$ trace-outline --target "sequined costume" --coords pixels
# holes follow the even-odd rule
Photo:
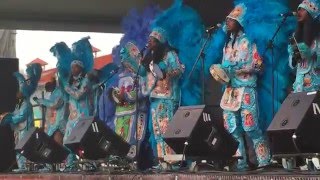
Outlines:
[[[63,134],[65,133],[66,125],[68,117],[68,98],[66,94],[62,91],[61,87],[56,87],[49,97],[49,99],[38,99],[37,102],[42,105],[46,107],[46,120],[47,130],[46,130],[48,135],[51,136],[57,131],[59,131]]]
[[[22,97],[19,101],[14,112],[12,114],[10,119],[8,119],[6,123],[10,123],[14,130],[16,142],[17,143],[24,137],[29,128],[34,127],[33,115],[33,111],[31,102],[30,101],[30,97],[34,92],[36,88],[41,75],[42,70],[40,65],[38,64],[33,64],[29,66],[28,65],[27,70],[28,80],[25,79],[23,75],[17,72],[15,74],[19,84],[19,88],[22,95]],[[26,158],[19,153],[17,153],[17,157],[16,155],[19,170],[25,170],[26,168]]]
[[[256,45],[249,41],[245,33],[240,30],[236,35],[232,33],[229,41],[223,50],[223,58],[221,66],[227,73],[229,75],[230,81],[225,90],[220,105],[224,111],[223,115],[224,119],[224,126],[233,136],[239,143],[239,146],[236,155],[244,157],[238,161],[237,167],[240,171],[248,168],[244,139],[244,132],[252,139],[259,166],[264,166],[269,164],[270,158],[270,151],[265,138],[259,126],[259,116],[257,92],[256,93],[257,83],[257,75],[261,68],[262,60],[257,51]],[[246,10],[247,10],[244,4],[240,4],[226,17],[236,20],[243,27],[242,20]]]
[[[164,78],[162,80],[157,76],[154,71],[143,69],[141,73],[145,72],[146,84],[146,88],[143,93],[148,95],[150,103],[149,118],[149,127],[151,132],[151,136],[150,138],[155,157],[162,158],[167,154],[171,154],[175,152],[164,142],[163,138],[163,134],[165,133],[170,122],[173,118],[173,116],[180,104],[180,91],[179,80],[181,76],[184,71],[184,67],[181,63],[176,53],[172,50],[167,50],[158,65],[161,70],[164,74]],[[155,27],[149,36],[156,39],[163,44],[167,43],[165,32],[162,28]],[[150,69],[152,68],[150,64],[149,66]]]
[[[115,82],[109,85],[105,92],[109,96],[107,99],[103,99],[103,101],[107,101],[111,100],[115,108],[112,107],[103,113],[101,118],[105,121],[107,125],[111,128],[126,141],[132,146],[130,147],[136,147],[137,143],[136,138],[136,134],[138,137],[138,146],[140,146],[144,139],[146,131],[147,123],[147,98],[141,93],[141,89],[145,89],[145,84],[142,78],[139,75],[139,87],[136,87],[135,81],[136,75],[138,68],[137,62],[141,59],[141,55],[139,54],[139,50],[133,43],[129,42],[121,49],[120,54],[122,65],[123,66],[122,71],[118,73],[116,78],[112,80]],[[135,150],[132,156],[133,157],[137,154],[136,153]],[[137,95],[137,88],[139,88],[139,92]],[[106,98],[105,94],[102,98]],[[105,105],[101,104],[102,108]],[[104,103],[109,103],[107,102],[101,102]],[[137,97],[138,99],[138,104],[137,101]]]
[[[93,58],[92,47],[89,41],[89,37],[80,40],[72,44],[72,52],[70,49],[64,42],[56,43],[50,50],[58,60],[57,65],[59,81],[61,85],[62,90],[64,90],[69,97],[68,102],[68,106],[69,114],[63,141],[67,140],[76,124],[84,118],[89,117],[92,111],[89,92],[90,93],[92,89],[91,85],[92,85],[86,75],[88,72],[92,71],[93,67]],[[74,163],[76,159],[74,152],[70,152],[67,158],[67,171],[71,171],[76,170]],[[78,67],[76,69],[80,68],[81,72],[77,75],[72,75],[71,73],[73,65]]]
[[[294,47],[291,45],[288,46],[289,58],[289,65],[292,69],[296,69],[296,77],[294,82],[293,87],[294,92],[301,92],[308,91],[306,92],[314,91],[318,91],[320,88],[320,35],[319,33],[313,41],[310,47],[304,42],[299,42],[297,45],[302,57],[301,61],[296,63],[293,57],[294,51]],[[297,8],[302,8],[306,10],[315,21],[319,21],[316,19],[319,18],[320,12],[320,2],[317,0],[304,0]]]
[[[90,102],[90,98],[89,94],[90,90],[89,84],[90,84],[88,79],[84,77],[83,77],[81,73],[80,75],[76,77],[72,77],[72,84],[68,85],[65,86],[65,90],[66,92],[69,96],[69,115],[65,133],[64,138],[65,142],[70,135],[73,129],[80,120],[81,122],[82,118],[90,117],[90,108],[91,110]],[[75,154],[71,153],[70,153],[67,160],[67,165],[69,166],[73,166],[73,162],[75,161]]]
[[[29,128],[34,127],[33,117],[33,113],[32,104],[31,104],[29,99],[23,99],[20,105],[20,102],[13,113],[11,124],[13,124],[15,133],[15,140],[16,144],[24,137]],[[16,159],[17,157],[18,168],[22,170],[22,169],[26,169],[26,158],[19,153],[17,153]]]

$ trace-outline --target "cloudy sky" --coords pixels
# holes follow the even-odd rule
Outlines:
[[[22,30],[18,30],[16,38],[16,48],[17,56],[20,62],[20,69],[25,69],[25,65],[31,61],[37,58],[43,59],[50,64],[45,69],[55,67],[56,59],[49,50],[55,43],[63,41],[71,48],[71,44],[84,37],[90,36],[90,41],[93,46],[101,50],[98,54],[98,56],[103,55],[110,54],[113,47],[119,43],[122,34],[101,33],[97,33],[87,32],[89,33],[81,32],[72,32],[50,31],[36,31]]]

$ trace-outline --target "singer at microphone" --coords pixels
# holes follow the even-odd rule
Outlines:
[[[286,12],[288,13],[284,13],[278,14],[282,17],[287,17],[291,16],[295,16],[298,14],[295,12]]]
[[[221,27],[223,26],[219,23],[215,25],[207,28],[206,31],[208,33],[209,33],[215,30],[216,29],[220,28]]]

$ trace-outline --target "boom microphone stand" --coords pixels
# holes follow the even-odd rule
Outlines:
[[[205,67],[204,63],[205,59],[205,55],[204,51],[208,43],[212,36],[212,31],[213,33],[214,29],[210,29],[206,31],[207,36],[204,43],[203,44],[197,57],[195,63],[194,63],[191,71],[188,76],[188,79],[190,79],[192,75],[195,70],[196,66],[200,60],[201,58],[201,68],[202,72],[201,76],[202,90],[202,104],[205,104]]]
[[[286,21],[289,16],[290,15],[285,15],[284,17],[283,15],[282,21],[278,24],[277,28],[272,37],[268,42],[267,47],[266,47],[262,56],[262,57],[266,57],[265,56],[269,49],[270,51],[271,49],[271,60],[272,64],[271,68],[272,74],[271,82],[272,86],[271,85],[272,105],[272,114],[273,118],[275,114],[274,104],[275,100],[274,91],[274,56],[274,44],[275,38],[279,32],[281,28],[282,28]]]
[[[136,147],[136,154],[134,159],[137,164],[137,167],[139,171],[139,165],[140,161],[139,156],[140,151],[139,142],[138,127],[139,129],[139,111],[140,109],[139,94],[141,90],[140,87],[140,80],[139,75],[142,64],[143,57],[143,52],[145,49],[145,48],[140,52],[142,57],[142,58],[140,62],[139,63],[138,69],[135,76],[134,81],[134,89],[136,90],[135,103],[136,108],[135,119],[135,127],[136,133],[135,131]]]

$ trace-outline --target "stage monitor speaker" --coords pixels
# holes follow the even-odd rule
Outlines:
[[[180,107],[175,114],[172,121],[169,125],[167,130],[164,136],[165,141],[175,152],[179,154],[183,154],[185,141],[189,143],[186,147],[185,152],[186,157],[205,157],[209,159],[223,160],[232,157],[235,153],[238,146],[238,142],[224,129],[222,121],[222,109],[218,106],[208,106],[201,105],[197,106],[192,106]]]
[[[63,162],[66,158],[68,153],[66,149],[61,145],[60,145],[56,142],[50,137],[42,130],[38,128],[32,127],[27,131],[25,135],[17,144],[15,148],[17,152],[19,152],[25,157],[29,160],[36,163],[59,163]]]
[[[15,147],[14,140],[14,134],[10,126],[8,125],[4,126],[0,126],[0,168],[0,172],[9,172],[13,169],[17,168],[16,161],[16,159],[14,147]]]
[[[66,146],[74,152],[79,155],[86,159],[96,160],[98,159],[105,158],[109,155],[117,155],[123,157],[127,156],[130,149],[130,145],[126,142],[112,130],[106,126],[105,126],[103,122],[99,120],[96,120],[92,117],[88,117],[90,118],[83,119],[79,121],[64,144]]]
[[[320,99],[319,92],[309,92],[293,93],[288,96],[282,104],[280,110],[276,114],[270,125],[267,130],[268,135],[271,143],[271,147],[273,154],[281,154],[304,153],[320,153],[320,141],[319,143],[320,136],[319,129],[320,131]]]
[[[15,106],[16,102],[16,96],[19,86],[17,85],[19,85],[16,79],[13,74],[15,72],[19,71],[19,63],[18,59],[14,58],[0,58],[0,75],[1,79],[0,96],[0,113],[6,112],[10,112],[14,111]]]

